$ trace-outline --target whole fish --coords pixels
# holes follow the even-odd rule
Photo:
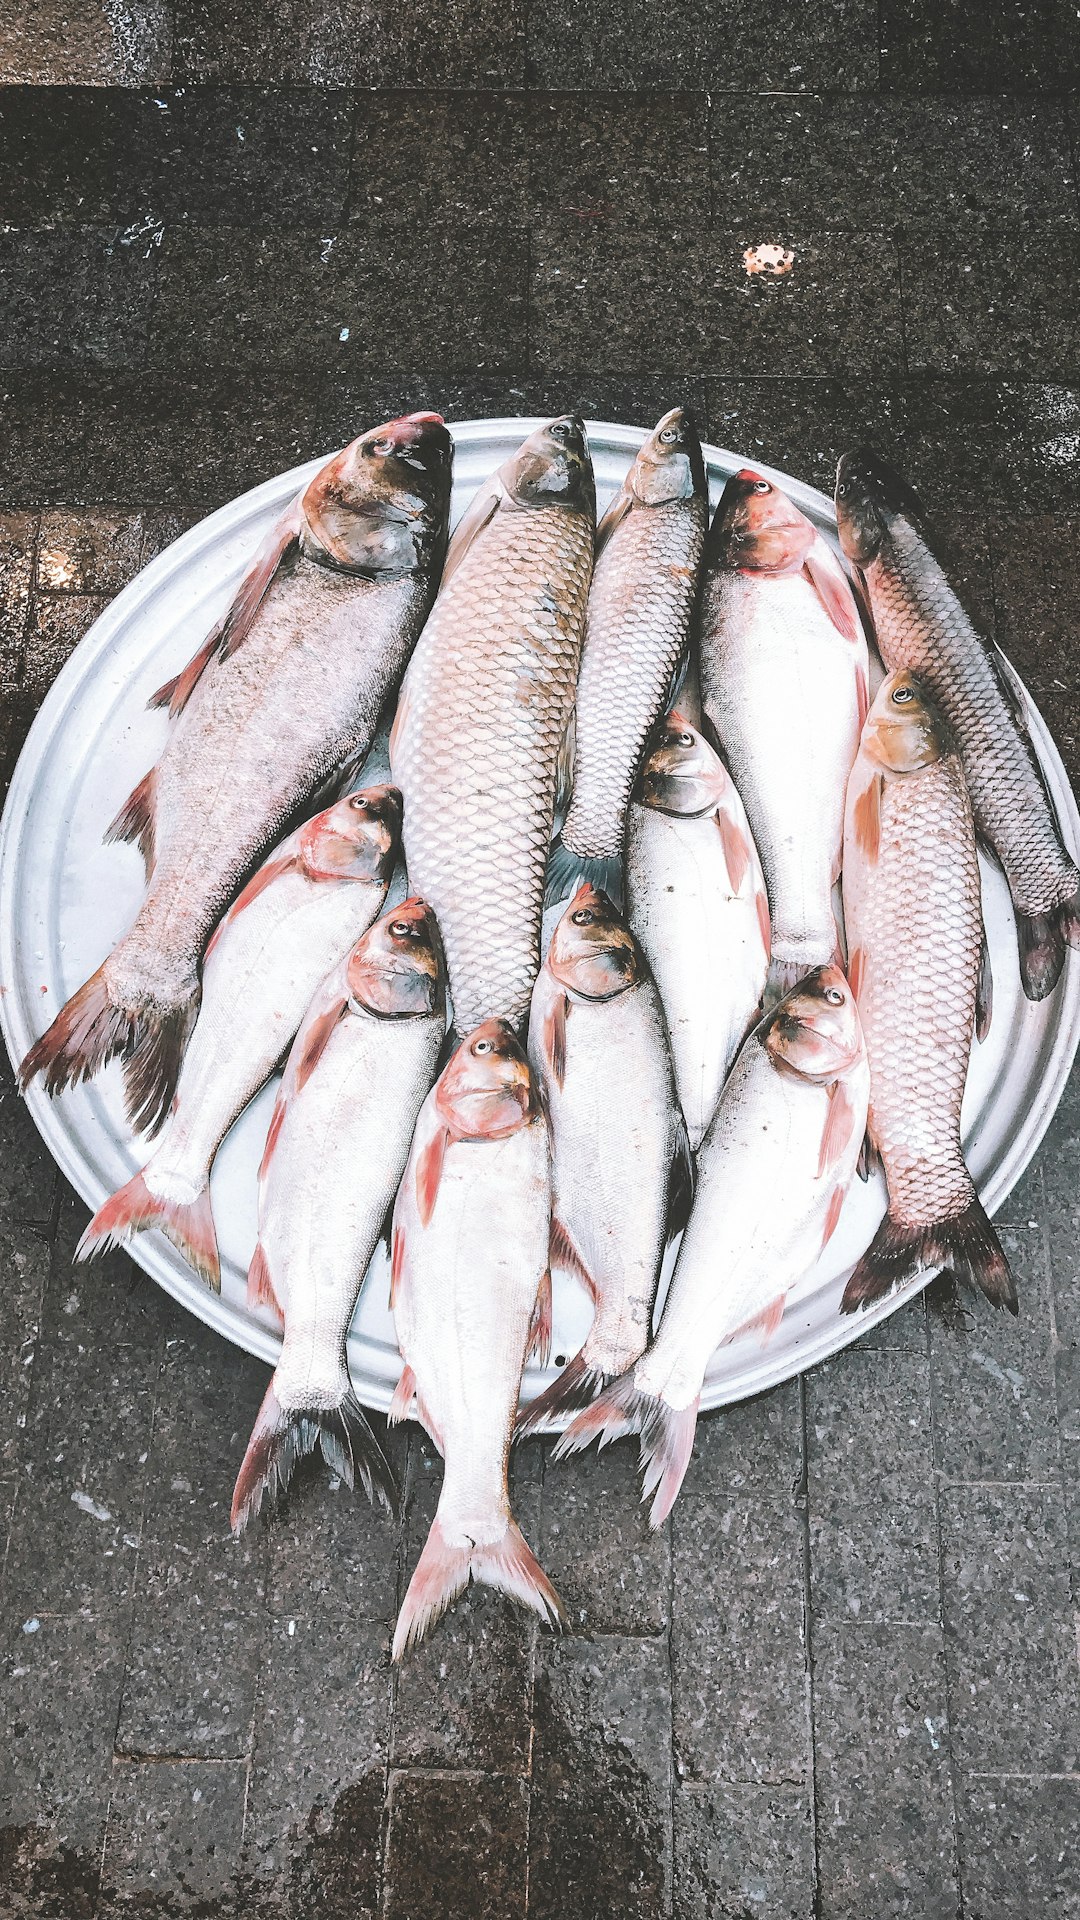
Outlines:
[[[627,809],[640,759],[688,647],[708,516],[708,486],[700,444],[690,414],[678,407],[665,414],[639,450],[623,486],[598,526],[595,569],[589,596],[575,711],[572,792],[569,808],[552,852],[547,892],[553,900],[567,894],[576,878],[586,878],[620,899]]]
[[[840,869],[845,788],[868,703],[868,653],[855,602],[841,563],[811,521],[769,480],[747,467],[727,481],[707,542],[701,637],[701,691],[704,710],[742,798],[766,878],[772,923],[771,995],[782,992],[808,969],[833,959],[839,951],[831,895]]]
[[[984,1032],[989,1016],[989,978],[983,940],[981,889],[972,812],[955,740],[927,685],[908,672],[896,672],[884,680],[870,712],[849,790],[845,837],[844,894],[850,975],[862,1018],[871,1075],[868,1135],[883,1161],[889,1193],[889,1212],[847,1285],[842,1305],[853,1312],[927,1267],[945,1266],[967,1283],[980,1286],[994,1304],[1017,1312],[1016,1292],[1006,1259],[964,1163],[959,1122],[974,1023]]]
[[[352,1391],[345,1344],[364,1277],[405,1164],[416,1119],[434,1074],[445,1025],[444,967],[435,919],[423,902],[413,898],[384,913],[321,985],[293,1045],[270,1124],[259,1181],[259,1237],[249,1276],[249,1299],[277,1304],[285,1323],[282,1349],[238,1474],[231,1519],[238,1532],[257,1511],[266,1491],[284,1488],[298,1459],[319,1444],[327,1464],[352,1487],[357,1471],[369,1495],[393,1510],[398,1503],[393,1473]]]
[[[508,1498],[507,1464],[526,1352],[541,1317],[550,1319],[548,1134],[538,1090],[523,1049],[507,1022],[489,1021],[460,1043],[422,1109],[395,1209],[392,1242],[393,1308],[405,1366],[389,1417],[403,1419],[412,1406],[444,1458],[444,1478],[435,1519],[404,1599],[393,1642],[394,1660],[423,1635],[472,1579],[508,1593],[554,1624],[562,1620],[560,1603],[514,1521]]]
[[[156,1132],[168,1110],[199,999],[198,967],[208,937],[244,878],[329,773],[368,750],[381,706],[399,679],[437,586],[448,526],[452,446],[439,415],[418,414],[370,430],[326,464],[281,517],[222,620],[186,669],[156,694],[151,705],[167,705],[174,719],[161,758],[134,791],[109,830],[109,838],[140,841],[149,871],[148,891],[131,930],[58,1014],[21,1065],[23,1086],[40,1070],[50,1094],[86,1078],[117,1053],[125,1053],[128,1108],[133,1123]]]
[[[698,1156],[695,1198],[656,1336],[641,1360],[572,1421],[556,1448],[556,1457],[628,1433],[639,1434],[645,1498],[654,1495],[650,1524],[658,1528],[674,1505],[692,1450],[701,1389],[711,1354],[723,1341],[756,1324],[767,1339],[782,1317],[784,1296],[810,1269],[834,1230],[856,1167],[865,1129],[869,1075],[856,1004],[839,967],[812,969],[754,1030],[737,1060]]]
[[[770,917],[764,878],[739,795],[721,760],[699,732],[676,710],[667,718],[642,771],[629,814],[626,858],[627,916],[652,970],[664,1009],[678,1094],[692,1150],[696,1152],[715,1110],[726,1076],[757,1014],[765,988],[770,952]]]
[[[455,532],[447,556],[443,586],[406,675],[391,743],[391,766],[405,800],[405,851],[411,882],[432,902],[444,937],[456,1031],[463,1034],[493,1016],[523,1027],[539,962],[539,938],[560,752],[572,709],[593,552],[594,484],[584,427],[568,415],[532,433],[474,500]]]
[[[175,1097],[157,1145],[146,1165],[99,1209],[81,1238],[78,1260],[123,1243],[147,1228],[160,1228],[213,1290],[220,1289],[220,1261],[210,1191],[210,1170],[222,1140],[288,1048],[322,979],[381,912],[397,857],[401,817],[400,797],[393,788],[376,787],[348,795],[295,831],[258,870],[220,924],[206,951],[198,1016],[183,1058]]]
[[[867,448],[840,459],[836,487],[837,519],[844,553],[861,571],[873,616],[879,650],[887,668],[917,672],[937,702],[958,744],[977,829],[1004,868],[1016,915],[1021,978],[1026,997],[1040,1001],[1054,988],[1062,969],[1066,944],[1080,947],[1080,870],[1065,848],[1030,737],[1024,694],[1000,652],[976,630],[927,543],[926,517],[914,493]]]
[[[591,1293],[596,1313],[584,1345],[549,1388],[533,1401],[519,1422],[519,1431],[531,1430],[558,1413],[586,1404],[607,1380],[625,1371],[645,1350],[673,1201],[689,1193],[688,1147],[679,1113],[660,1000],[637,942],[610,900],[586,881],[556,925],[549,953],[534,988],[529,1038],[529,1057],[541,1086],[551,1128],[553,1205],[551,1263],[575,1274]]]

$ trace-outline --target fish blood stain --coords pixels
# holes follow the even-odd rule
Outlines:
[[[761,275],[780,277],[790,272],[794,264],[794,252],[775,244],[763,243],[744,250],[743,260],[746,273],[750,276]]]

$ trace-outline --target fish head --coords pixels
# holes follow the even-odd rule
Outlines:
[[[704,461],[698,436],[692,417],[687,409],[677,407],[665,414],[640,448],[626,481],[626,490],[643,506],[662,505],[672,501],[705,496],[707,489]]]
[[[585,882],[573,897],[555,928],[547,963],[550,972],[559,984],[586,1000],[607,1001],[638,983],[645,973],[645,964],[637,942],[621,914],[603,891]]]
[[[838,531],[844,555],[855,565],[866,567],[874,561],[883,546],[904,523],[921,528],[925,516],[918,497],[889,464],[866,446],[844,454],[838,462],[835,497]]]
[[[951,752],[953,745],[948,725],[925,683],[912,673],[902,669],[887,676],[879,689],[865,723],[861,750],[875,765],[888,773],[905,774],[929,765]]]
[[[719,570],[775,574],[797,572],[802,567],[817,535],[812,523],[774,482],[747,466],[729,478],[717,506],[710,529],[707,551],[707,564]]]
[[[518,506],[564,505],[595,514],[595,490],[592,463],[584,423],[579,416],[567,414],[552,420],[531,433],[499,471],[499,479],[508,498]]]
[[[428,570],[440,563],[448,532],[454,444],[440,414],[414,413],[367,430],[325,464],[305,490],[301,500],[301,549],[310,559],[337,570],[375,577]]]
[[[347,794],[307,823],[301,833],[301,856],[305,869],[315,878],[342,878],[362,880],[388,886],[399,851],[402,817],[402,798],[397,788],[382,784]]]
[[[837,964],[815,968],[796,984],[768,1016],[761,1031],[761,1041],[775,1066],[816,1084],[826,1084],[850,1070],[863,1058],[864,1044],[855,998],[843,972]]]
[[[524,1047],[509,1023],[498,1019],[484,1022],[460,1043],[439,1080],[435,1098],[438,1110],[456,1138],[473,1140],[506,1138],[540,1113],[539,1094]]]
[[[350,953],[346,970],[350,1002],[355,1008],[387,1018],[441,1015],[445,1005],[446,962],[433,909],[414,896],[385,912],[366,932]]]
[[[636,796],[642,804],[662,813],[689,817],[701,815],[715,808],[727,788],[729,777],[719,757],[702,735],[676,709],[663,720],[645,760],[636,787]]]

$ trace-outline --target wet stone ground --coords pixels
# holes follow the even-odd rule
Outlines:
[[[470,1597],[400,1674],[388,1664],[390,1623],[434,1504],[438,1469],[417,1437],[392,1441],[409,1493],[400,1533],[313,1471],[275,1524],[231,1541],[227,1500],[266,1371],[211,1336],[118,1256],[73,1275],[70,1255],[86,1214],[58,1179],[6,1076],[0,1089],[1,1912],[16,1919],[228,1914],[302,1920],[1073,1920],[1080,1912],[1080,1082],[1004,1214],[1004,1235],[1024,1288],[1018,1325],[934,1295],[801,1381],[702,1424],[684,1495],[663,1536],[643,1527],[628,1450],[555,1468],[536,1445],[516,1462],[519,1513],[570,1606],[570,1633],[556,1642],[486,1595]],[[826,484],[840,448],[868,433],[940,508],[969,600],[1019,665],[1080,777],[1080,323],[1077,303],[1080,26],[1073,0],[810,0],[767,7],[717,0],[409,0],[9,0],[0,29],[0,755],[4,781],[49,682],[109,597],[184,526],[249,485],[408,405],[464,416],[566,408],[643,423],[687,399],[713,439]],[[787,274],[747,274],[743,255],[764,246],[793,256]]]

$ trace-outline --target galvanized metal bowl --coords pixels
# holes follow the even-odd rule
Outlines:
[[[188,660],[228,602],[248,560],[281,509],[322,463],[314,460],[243,495],[189,531],[139,575],[100,617],[60,674],[35,721],[16,771],[0,830],[0,1021],[9,1052],[17,1063],[66,998],[97,966],[132,921],[144,890],[141,859],[135,848],[104,845],[102,834],[130,790],[161,752],[168,721],[145,706],[150,693]],[[1002,874],[984,865],[984,903],[995,985],[993,1026],[986,1044],[974,1048],[963,1114],[966,1154],[988,1208],[998,1208],[1034,1155],[1065,1084],[1080,1036],[1080,955],[1070,953],[1060,985],[1048,1002],[1031,1006],[1020,991],[1012,910]],[[824,1256],[788,1298],[781,1327],[764,1348],[755,1334],[739,1337],[713,1354],[701,1399],[705,1410],[752,1395],[838,1350],[900,1304],[900,1293],[855,1320],[838,1312],[844,1281],[875,1229],[886,1199],[881,1178],[854,1187]],[[131,1254],[156,1282],[227,1338],[272,1363],[280,1340],[270,1314],[245,1304],[245,1276],[256,1233],[256,1172],[274,1095],[271,1085],[246,1110],[222,1146],[213,1171],[212,1194],[222,1253],[222,1294],[211,1294],[158,1232],[137,1236]],[[124,1119],[119,1068],[115,1063],[95,1081],[51,1101],[36,1082],[26,1096],[33,1117],[64,1174],[93,1209],[143,1165],[147,1153]],[[356,1391],[368,1406],[386,1410],[401,1368],[388,1303],[388,1270],[381,1250],[366,1281],[350,1337],[349,1358]],[[455,518],[480,484],[537,422],[506,419],[456,424]],[[589,422],[600,511],[616,491],[645,435],[630,426]],[[1080,817],[1058,755],[1042,719],[1033,714],[1034,741],[1070,850],[1080,858]],[[555,1275],[553,1352],[557,1361],[573,1355],[587,1331],[592,1309],[575,1281]],[[763,467],[833,540],[836,522],[829,499],[795,480]],[[744,457],[706,446],[713,499]],[[522,1398],[531,1399],[559,1369],[527,1369]]]

